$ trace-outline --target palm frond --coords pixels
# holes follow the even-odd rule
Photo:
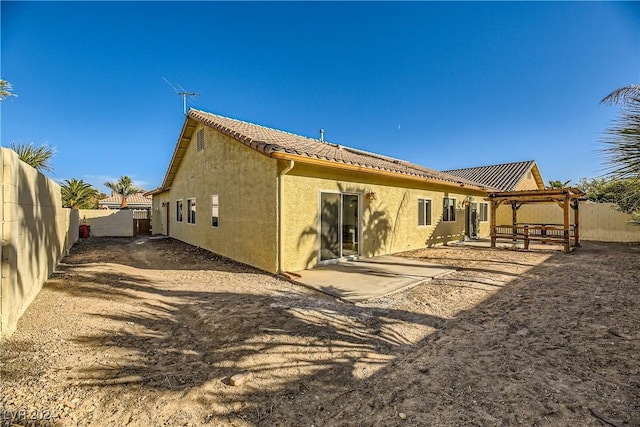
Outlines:
[[[87,209],[96,208],[97,206],[98,191],[88,183],[81,179],[79,180],[74,178],[70,180],[65,180],[61,187],[63,206],[74,209]]]
[[[624,105],[635,102],[640,102],[640,85],[630,85],[615,90],[601,100],[599,104],[605,104],[609,105],[618,104]]]
[[[18,96],[11,92],[13,91],[12,90],[12,85],[8,81],[1,79],[0,80],[0,101],[1,101],[9,97],[15,97]]]
[[[145,190],[138,186],[134,185],[133,181],[130,177],[126,176],[122,176],[117,182],[109,181],[104,183],[105,187],[109,188],[116,194],[120,195],[122,198],[121,207],[127,207],[127,197],[136,194],[143,193]]]
[[[603,148],[599,150],[603,156],[605,161],[605,170],[607,170],[609,176],[621,179],[630,178],[636,178],[640,177],[640,97],[634,100],[627,101],[621,109],[619,115],[605,131],[605,135],[600,139],[604,144]]]
[[[31,144],[19,143],[21,144],[11,144],[10,148],[16,152],[20,160],[40,171],[53,171],[53,167],[50,163],[51,159],[55,153],[55,148],[49,146],[45,144],[35,147]]]

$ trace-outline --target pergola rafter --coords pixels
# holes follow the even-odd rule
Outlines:
[[[566,188],[538,190],[514,191],[489,193],[488,201],[491,207],[490,223],[491,229],[491,247],[495,247],[497,238],[508,238],[514,241],[524,241],[525,250],[529,248],[529,243],[533,241],[563,244],[565,252],[570,252],[573,246],[580,246],[579,233],[579,201],[584,199],[585,193],[577,188],[567,187]],[[517,213],[521,206],[528,204],[540,204],[543,203],[556,203],[563,209],[563,224],[518,224]],[[496,225],[496,216],[497,208],[503,204],[510,204],[512,209],[512,225]],[[570,210],[574,211],[574,223],[570,224]]]

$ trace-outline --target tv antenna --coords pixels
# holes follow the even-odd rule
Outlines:
[[[199,93],[186,91],[183,87],[178,84],[177,83],[177,87],[170,83],[167,79],[163,77],[163,80],[174,89],[175,93],[182,97],[183,99],[183,112],[185,116],[187,113],[187,97],[192,98],[196,96],[199,96]]]

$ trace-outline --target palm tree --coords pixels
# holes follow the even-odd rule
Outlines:
[[[548,180],[549,186],[546,188],[551,189],[561,189],[567,187],[571,180],[566,180],[568,181],[563,182],[559,180],[550,180],[549,182]]]
[[[1,101],[9,97],[14,97],[18,96],[16,95],[11,92],[12,90],[12,85],[8,81],[1,79],[0,80],[0,101]]]
[[[55,152],[55,148],[49,146],[44,144],[35,148],[32,143],[28,144],[23,143],[19,144],[11,144],[10,148],[18,154],[19,159],[33,167],[39,171],[53,171],[53,167],[51,166],[50,161]]]
[[[97,207],[97,199],[99,192],[88,183],[87,183],[81,179],[79,180],[74,178],[70,180],[65,180],[61,187],[63,208],[64,207],[75,209],[91,209]]]
[[[629,178],[640,178],[640,85],[630,85],[614,91],[601,100],[601,104],[617,104],[621,106],[620,115],[606,131],[606,136],[601,140],[607,145],[601,151],[604,155],[607,166],[610,170],[609,175],[614,178],[622,179]]]
[[[120,195],[122,198],[121,205],[121,209],[127,208],[127,197],[136,194],[144,192],[142,188],[135,186],[131,178],[127,176],[122,176],[117,182],[109,181],[104,183],[105,186],[113,191],[113,193]]]

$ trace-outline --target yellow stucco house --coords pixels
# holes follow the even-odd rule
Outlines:
[[[489,236],[489,210],[484,199],[491,188],[466,179],[433,170],[404,161],[339,145],[278,130],[197,110],[191,108],[186,118],[162,186],[152,192],[154,232],[167,235],[272,273],[301,270],[347,258],[382,255],[460,240],[466,235]]]

